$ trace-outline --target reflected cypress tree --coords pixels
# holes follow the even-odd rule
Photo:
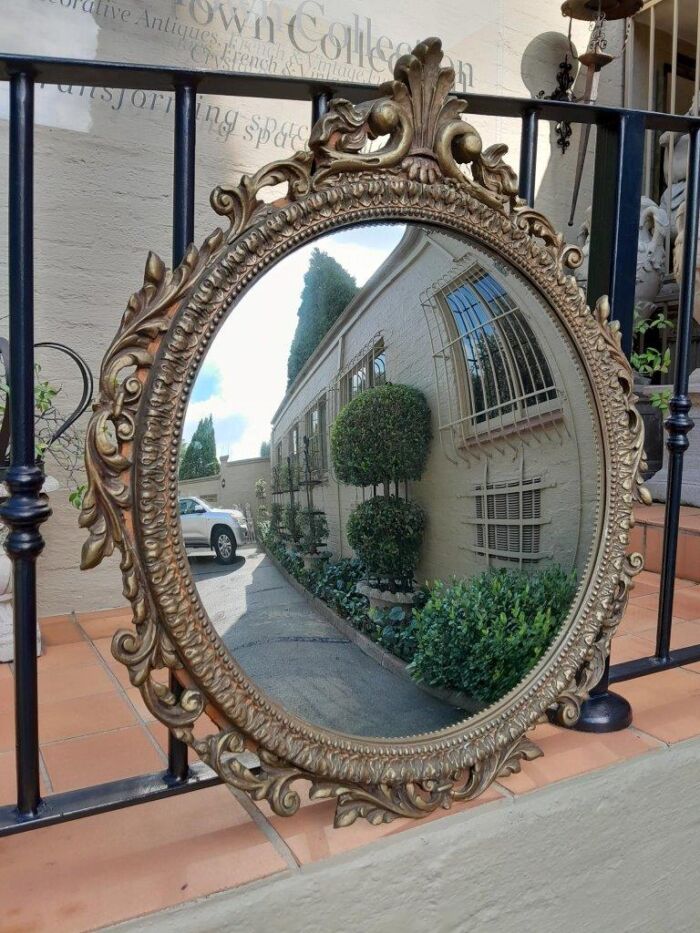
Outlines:
[[[298,312],[298,320],[288,359],[288,385],[291,383],[332,325],[343,312],[358,290],[355,280],[334,258],[316,247],[312,252],[305,278]]]
[[[213,415],[201,419],[181,459],[178,477],[182,480],[214,475],[218,474],[220,466],[216,451],[215,433],[213,423]]]

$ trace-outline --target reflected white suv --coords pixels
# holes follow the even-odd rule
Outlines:
[[[218,563],[229,564],[235,560],[237,547],[244,543],[248,531],[246,519],[243,513],[236,509],[215,509],[203,500],[196,497],[180,497],[179,507],[184,544],[187,549],[197,549],[214,550]]]

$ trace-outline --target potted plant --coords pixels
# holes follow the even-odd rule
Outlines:
[[[306,569],[316,569],[323,559],[319,551],[325,546],[328,536],[328,526],[325,513],[312,507],[301,510],[299,517],[299,523],[301,534],[302,558]]]
[[[364,391],[342,409],[331,431],[331,449],[336,476],[343,483],[372,488],[372,496],[357,506],[350,515],[347,528],[348,541],[367,569],[367,580],[358,588],[368,596],[372,609],[411,604],[413,599],[414,583],[413,578],[422,543],[425,519],[420,507],[405,497],[408,481],[419,479],[425,467],[431,436],[430,410],[424,395],[412,386],[387,384]],[[400,493],[403,485],[404,498]]]
[[[669,347],[662,351],[653,345],[646,345],[647,336],[660,335],[664,330],[673,331],[675,324],[660,311],[654,316],[642,317],[635,312],[634,333],[636,348],[630,355],[630,362],[635,374],[635,390],[639,396],[637,407],[645,425],[645,444],[647,464],[646,479],[654,475],[662,466],[664,450],[664,437],[663,420],[668,411],[672,390],[669,386],[653,385],[651,381],[668,374],[671,363],[671,355]],[[646,344],[641,347],[642,339]]]
[[[273,501],[270,506],[269,523],[269,533],[275,538],[279,538],[283,519],[283,507],[281,503]]]
[[[300,514],[300,508],[298,503],[291,502],[284,507],[284,527],[287,538],[294,547],[298,547],[301,539]]]

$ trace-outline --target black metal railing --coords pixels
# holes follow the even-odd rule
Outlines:
[[[15,688],[17,805],[0,807],[0,835],[99,813],[218,783],[218,778],[201,764],[188,764],[186,746],[170,737],[167,771],[49,796],[45,801],[40,798],[36,642],[36,561],[44,546],[39,526],[50,517],[50,508],[40,496],[43,476],[34,451],[34,390],[33,171],[34,89],[36,82],[175,92],[173,200],[173,262],[177,265],[194,236],[195,123],[197,94],[311,102],[314,119],[324,112],[332,95],[358,102],[376,94],[375,85],[331,83],[305,79],[0,54],[0,79],[10,83],[9,238],[11,464],[6,475],[10,496],[0,513],[10,529],[6,547],[14,567]],[[611,668],[585,706],[581,727],[605,731],[623,726],[629,718],[629,705],[607,689],[609,683],[700,660],[700,645],[672,652],[670,642],[683,461],[689,429],[688,366],[693,299],[700,184],[700,119],[561,101],[458,94],[469,101],[469,113],[521,119],[520,195],[532,205],[539,121],[593,124],[597,127],[588,293],[591,305],[602,293],[610,294],[613,315],[620,321],[625,352],[631,352],[636,257],[645,132],[670,131],[690,134],[684,265],[679,304],[678,359],[666,433],[670,459],[656,655]]]

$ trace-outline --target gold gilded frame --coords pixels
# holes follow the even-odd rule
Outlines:
[[[570,271],[581,261],[578,248],[567,246],[545,218],[517,199],[515,174],[503,161],[504,145],[483,149],[478,132],[460,117],[467,104],[448,95],[455,75],[443,67],[440,40],[430,38],[397,62],[394,80],[380,89],[378,99],[357,106],[338,99],[312,129],[308,150],[266,166],[234,187],[217,187],[210,198],[214,209],[228,220],[227,232],[218,229],[171,273],[154,253],[148,256],[143,287],[132,296],[101,370],[100,390],[85,442],[88,486],[80,523],[90,531],[83,550],[83,568],[93,567],[118,548],[125,592],[133,607],[133,629],[116,633],[112,647],[151,711],[229,784],[269,803],[277,814],[294,814],[301,801],[294,782],[309,781],[311,798],[337,798],[335,825],[350,825],[359,815],[375,823],[401,816],[417,817],[480,794],[496,777],[519,770],[521,762],[542,754],[525,733],[551,712],[564,724],[573,725],[590,688],[598,682],[641,555],[626,555],[634,500],[649,501],[639,475],[643,462],[643,430],[632,390],[632,375],[604,298],[592,314]],[[218,638],[197,595],[180,535],[177,470],[181,430],[192,383],[207,347],[231,304],[265,269],[295,247],[335,227],[375,219],[413,220],[436,224],[473,238],[516,267],[544,296],[576,346],[591,387],[602,440],[602,534],[568,626],[553,651],[508,697],[475,718],[438,733],[386,741],[359,738],[316,728],[282,709],[252,683]],[[285,184],[285,196],[269,205],[257,197],[263,188]],[[204,739],[194,735],[194,725],[206,710],[216,725]],[[161,671],[175,670],[186,689],[177,697]],[[262,767],[249,771],[237,753],[255,749]],[[388,137],[376,152],[362,152],[367,140]]]

